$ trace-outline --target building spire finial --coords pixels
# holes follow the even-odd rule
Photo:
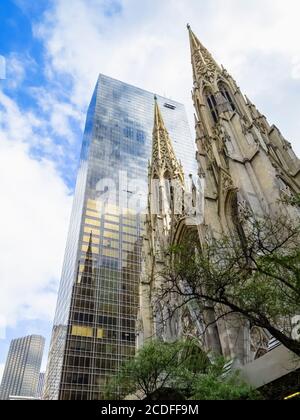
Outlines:
[[[183,170],[176,157],[174,149],[162,116],[157,100],[155,100],[154,116],[153,139],[152,151],[151,168],[152,173],[160,174],[162,177],[167,170],[168,169],[169,174],[173,174],[174,178],[178,176],[183,183],[184,177]]]
[[[221,68],[214,59],[208,50],[204,46],[193,32],[189,26],[189,35],[191,52],[193,69],[194,77],[195,81],[199,81],[199,79],[205,79],[210,82],[211,82],[214,77],[216,73],[220,73],[222,72]]]

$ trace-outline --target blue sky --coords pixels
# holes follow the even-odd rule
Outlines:
[[[11,338],[31,333],[40,333],[48,337],[50,333],[66,238],[74,185],[86,110],[99,72],[185,103],[191,125],[194,119],[190,94],[192,83],[188,38],[185,26],[188,21],[193,29],[219,62],[223,64],[238,82],[241,88],[267,117],[280,128],[284,136],[291,141],[296,151],[300,154],[300,129],[299,108],[300,78],[300,27],[298,23],[300,5],[298,0],[254,0],[247,2],[234,0],[83,0],[66,0],[0,0],[0,53],[6,60],[6,80],[0,80],[0,186],[3,203],[0,220],[1,238],[0,276],[1,282],[0,311],[0,333],[6,331],[6,339],[0,339],[0,376]]]
[[[3,92],[16,102],[22,111],[31,113],[44,122],[40,125],[35,127],[34,132],[40,137],[51,136],[51,143],[48,148],[39,142],[31,145],[30,152],[33,157],[37,159],[44,157],[57,162],[60,172],[68,187],[73,188],[76,171],[76,163],[80,142],[82,127],[78,125],[78,115],[68,115],[69,119],[68,123],[73,134],[72,141],[66,136],[66,129],[56,130],[55,125],[56,119],[49,121],[49,107],[53,105],[49,96],[54,90],[56,103],[69,104],[68,97],[72,84],[70,75],[62,74],[52,81],[45,72],[45,47],[41,39],[34,35],[34,27],[39,23],[41,18],[50,6],[50,2],[41,0],[35,6],[29,5],[22,1],[16,1],[4,0],[0,6],[1,31],[0,40],[1,54],[7,59],[6,70],[7,82],[2,82]],[[78,141],[75,145],[73,141]]]

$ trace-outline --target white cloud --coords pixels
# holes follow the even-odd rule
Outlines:
[[[14,124],[9,128],[12,138],[15,140],[18,132],[23,132],[23,140],[29,144],[31,150],[38,150],[38,153],[56,162],[56,168],[63,169],[67,153],[71,151],[61,147],[67,145],[71,148],[78,139],[78,135],[74,133],[74,129],[82,128],[84,125],[85,116],[81,109],[73,103],[71,104],[68,97],[69,93],[68,89],[60,83],[61,81],[54,80],[48,84],[44,82],[47,87],[39,87],[35,81],[35,77],[37,73],[37,64],[33,58],[26,52],[22,54],[12,53],[7,57],[7,77],[3,84],[6,92],[13,93],[12,97],[17,98],[20,94],[29,101],[25,103],[26,109],[26,119],[14,120]],[[10,117],[19,113],[17,99],[12,101],[10,96],[2,96],[0,107],[9,104],[6,110]],[[7,116],[0,115],[0,121],[3,127],[7,127]],[[29,136],[24,130],[28,130],[28,128],[34,131],[33,135]],[[75,158],[68,153],[69,161]],[[55,141],[58,137],[60,141]]]
[[[48,118],[44,123],[49,132],[56,136],[60,136],[70,143],[72,143],[74,139],[74,134],[71,125],[71,119],[75,120],[77,124],[83,125],[83,115],[76,104],[71,104],[65,99],[58,98],[61,92],[53,90],[48,90],[45,88],[31,88],[30,91],[40,109]]]
[[[28,71],[34,71],[37,65],[33,58],[26,53],[22,54],[18,54],[13,52],[6,58],[6,87],[12,89],[20,88],[20,87],[24,80]]]
[[[2,340],[6,339],[6,333],[7,321],[6,317],[2,314],[0,314],[0,340]]]
[[[7,319],[7,326],[13,326],[20,320],[33,319],[52,320],[56,297],[56,289],[60,274],[68,224],[71,202],[71,198],[65,184],[58,174],[52,162],[42,159],[38,161],[31,158],[29,144],[34,141],[36,135],[33,129],[41,123],[30,114],[24,114],[12,100],[0,92],[0,104],[2,108],[0,127],[0,188],[2,199],[0,225],[1,236],[0,249],[0,277],[1,281],[0,310],[1,316]]]
[[[294,56],[292,59],[292,78],[296,79],[300,79],[300,53],[298,56]]]
[[[1,54],[0,56],[0,80],[2,79],[6,79],[6,61],[5,56],[4,58]]]
[[[71,102],[84,108],[89,100],[99,72],[159,93],[167,95],[186,104],[191,124],[193,124],[193,110],[190,95],[192,80],[188,41],[185,25],[189,21],[195,31],[219,61],[223,63],[238,81],[245,93],[253,99],[271,119],[279,113],[279,109],[285,107],[286,112],[276,122],[293,143],[300,155],[299,129],[297,119],[289,115],[287,98],[299,96],[299,84],[295,77],[298,73],[298,62],[293,62],[295,56],[299,56],[300,27],[298,23],[300,4],[298,0],[253,0],[249,3],[238,0],[191,0],[187,1],[175,0],[124,0],[119,2],[122,7],[122,12],[108,17],[102,12],[111,3],[104,0],[74,0],[71,8],[66,0],[55,0],[53,9],[47,13],[44,21],[35,28],[35,32],[46,44],[48,56],[48,74],[54,78],[61,73],[69,74],[74,80]],[[287,81],[291,82],[288,92],[282,92]],[[256,63],[256,56],[261,59]]]
[[[53,0],[53,6],[34,29],[35,34],[43,41],[46,48],[45,74],[51,85],[51,89],[31,89],[43,116],[21,111],[16,103],[0,92],[0,187],[3,200],[0,223],[1,235],[0,277],[1,281],[0,314],[6,317],[12,325],[20,319],[51,319],[56,298],[55,288],[59,279],[71,201],[63,182],[51,161],[31,159],[31,147],[39,146],[47,156],[63,158],[65,145],[56,145],[50,135],[63,136],[70,145],[74,138],[71,121],[82,122],[99,72],[186,103],[192,129],[193,111],[191,98],[192,76],[187,32],[184,25],[188,22],[218,60],[229,70],[245,92],[293,143],[299,155],[300,147],[298,114],[299,88],[300,26],[298,22],[300,4],[299,0],[253,0],[247,3],[236,0],[142,0],[73,0],[71,8],[69,0]],[[30,61],[29,57],[10,56],[10,73],[15,75],[9,87],[16,88],[24,78]],[[64,84],[66,79],[72,81],[71,91]],[[30,6],[23,0],[17,0],[25,8]]]

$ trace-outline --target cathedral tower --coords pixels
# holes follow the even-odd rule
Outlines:
[[[170,243],[172,236],[172,232],[177,219],[176,208],[182,201],[182,196],[184,189],[184,172],[181,164],[177,159],[169,134],[164,122],[158,102],[155,96],[153,133],[152,140],[152,155],[149,163],[148,176],[148,213],[146,217],[146,229],[143,250],[143,266],[140,289],[140,309],[138,334],[139,340],[139,345],[143,345],[144,341],[153,337],[161,337],[166,334],[170,338],[178,334],[174,331],[166,331],[171,328],[171,324],[166,328],[163,326],[165,317],[163,313],[167,306],[165,305],[158,308],[154,296],[155,289],[159,286],[160,282],[159,273],[163,266],[164,262],[164,257],[163,253]]]
[[[300,162],[293,151],[290,143],[284,139],[277,127],[269,125],[267,120],[241,92],[237,84],[224,68],[219,66],[212,56],[199,40],[188,25],[194,82],[192,95],[195,109],[195,121],[198,169],[205,178],[204,223],[201,229],[208,229],[215,234],[229,234],[236,230],[250,211],[258,217],[267,215],[271,217],[277,213],[280,199],[300,192]],[[242,365],[251,360],[260,349],[251,348],[251,332],[247,323],[240,323],[231,317],[218,322],[218,330],[222,347],[222,351],[225,356],[237,359]],[[280,210],[293,217],[295,209],[287,205]]]
[[[180,244],[184,235],[186,239],[196,234],[201,248],[204,248],[207,235],[215,237],[232,234],[243,229],[243,224],[250,212],[257,217],[276,215],[279,210],[291,218],[295,217],[296,208],[278,203],[284,198],[300,192],[300,162],[293,151],[290,143],[284,139],[277,127],[269,125],[268,121],[241,92],[235,81],[223,67],[219,66],[210,53],[202,44],[188,25],[193,73],[193,90],[192,94],[195,110],[195,122],[198,170],[198,175],[206,181],[203,193],[203,221],[188,224],[184,208],[180,216],[170,206],[163,206],[173,194],[166,187],[166,181],[175,181],[181,185],[183,197],[187,194],[182,171],[175,155],[157,103],[155,105],[155,114],[152,159],[149,168],[149,193],[148,212],[144,245],[144,266],[141,280],[139,344],[156,336],[168,340],[190,335],[200,336],[203,331],[203,344],[205,349],[232,359],[238,364],[243,365],[264,354],[268,347],[269,336],[263,331],[258,331],[238,315],[229,315],[218,320],[220,309],[207,302],[207,306],[201,309],[194,306],[183,310],[171,321],[166,312],[166,304],[162,310],[154,300],[155,289],[160,284],[159,274],[168,256],[161,254],[161,249],[171,245]],[[153,211],[153,195],[159,196],[158,212]],[[257,341],[257,333],[261,339]]]

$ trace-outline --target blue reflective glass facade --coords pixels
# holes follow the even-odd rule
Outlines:
[[[100,74],[88,112],[73,207],[54,324],[48,363],[45,390],[45,399],[99,400],[104,398],[103,391],[107,378],[114,374],[125,359],[135,354],[135,326],[138,308],[138,286],[141,263],[141,252],[144,215],[134,210],[138,201],[141,208],[146,204],[148,181],[148,163],[151,156],[154,106],[154,94]],[[186,176],[197,171],[195,152],[183,104],[158,96],[158,101],[177,156],[182,163]]]

